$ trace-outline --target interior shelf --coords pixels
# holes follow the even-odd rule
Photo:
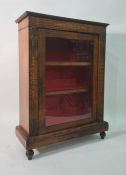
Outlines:
[[[64,90],[60,91],[46,92],[47,97],[48,96],[51,95],[55,95],[68,94],[77,93],[86,92],[89,90],[87,89],[72,89],[70,90]]]
[[[92,65],[91,62],[70,62],[64,61],[60,62],[54,61],[50,61],[45,63],[47,64],[45,65],[50,66],[88,66]]]

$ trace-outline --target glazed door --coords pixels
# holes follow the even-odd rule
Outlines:
[[[79,125],[85,124],[96,121],[96,105],[97,75],[97,69],[98,47],[98,37],[95,35],[82,34],[80,33],[67,32],[43,29],[39,29],[39,38],[38,43],[39,47],[39,58],[41,59],[39,67],[40,76],[40,80],[39,85],[40,85],[39,92],[39,125],[40,133],[52,131]]]

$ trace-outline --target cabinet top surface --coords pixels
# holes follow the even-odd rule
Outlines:
[[[28,11],[24,12],[16,21],[16,23],[18,23],[24,19],[25,18],[29,16],[35,17],[38,18],[43,18],[57,20],[71,22],[79,23],[93,25],[101,26],[105,26],[105,27],[109,25],[110,24],[106,23],[96,22],[83,20],[71,18],[62,17],[51,15],[44,14]]]

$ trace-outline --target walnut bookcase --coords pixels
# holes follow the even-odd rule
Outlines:
[[[16,134],[19,139],[26,149],[26,154],[29,160],[31,160],[34,154],[33,149],[43,146],[89,134],[100,133],[102,140],[105,136],[105,133],[108,129],[108,123],[104,121],[103,117],[104,95],[104,81],[105,59],[105,51],[106,29],[108,24],[60,17],[36,13],[27,11],[15,21],[18,23],[19,35],[19,48],[20,80],[20,117],[19,126],[16,127]]]

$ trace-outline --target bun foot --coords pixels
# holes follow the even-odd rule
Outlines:
[[[100,132],[101,139],[104,139],[106,135],[106,133],[104,132]]]
[[[26,150],[26,155],[28,159],[28,160],[32,160],[33,154],[34,156],[34,151],[32,150]]]

